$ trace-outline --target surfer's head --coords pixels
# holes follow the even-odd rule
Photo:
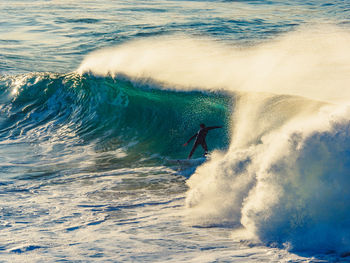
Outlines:
[[[201,128],[205,128],[205,124],[201,123],[200,126]]]

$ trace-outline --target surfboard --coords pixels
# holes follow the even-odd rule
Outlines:
[[[183,166],[195,166],[199,165],[203,163],[207,160],[205,157],[200,157],[202,158],[190,159],[169,159],[166,161],[170,164],[173,164]]]

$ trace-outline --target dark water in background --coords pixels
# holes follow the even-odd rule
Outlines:
[[[1,262],[13,262],[27,260],[31,262],[53,261],[150,262],[199,262],[230,261],[249,262],[345,260],[350,247],[350,224],[348,218],[349,199],[347,175],[349,171],[348,144],[349,111],[328,111],[321,122],[317,119],[325,104],[311,99],[321,99],[313,89],[315,78],[297,79],[296,68],[269,74],[269,62],[275,60],[260,51],[252,55],[249,50],[256,48],[277,53],[279,49],[269,45],[279,38],[300,30],[316,27],[317,39],[323,40],[319,53],[328,57],[323,64],[332,63],[319,78],[320,82],[335,83],[334,94],[346,89],[347,49],[341,50],[347,43],[350,3],[345,1],[183,1],[37,1],[2,1],[0,11],[0,178]],[[208,136],[208,147],[218,151],[186,182],[197,166],[185,167],[167,163],[167,159],[185,158],[190,149],[181,146],[195,132],[201,122],[211,125],[224,125],[223,129],[211,131]],[[279,91],[277,96],[236,92],[236,84],[226,84],[227,75],[215,75],[217,71],[240,75],[258,85],[264,85],[267,77],[277,81],[286,75],[296,83],[305,82],[302,91],[296,93]],[[231,70],[229,63],[215,64],[212,71],[206,67],[226,50],[215,50],[204,59],[201,52],[184,47],[175,41],[188,38],[233,47],[252,59]],[[277,68],[284,68],[283,62],[300,55],[292,47],[304,49],[304,35],[280,43],[285,53]],[[93,51],[116,46],[127,47],[114,56],[113,51],[104,55],[100,63],[98,53],[85,63],[85,58]],[[198,76],[211,76],[210,72],[223,81],[219,83],[220,89]],[[254,238],[236,235],[242,227],[255,234]],[[108,58],[114,62],[125,55],[126,64],[108,65]],[[157,44],[170,36],[170,51]],[[128,46],[133,40],[148,41],[129,50]],[[83,74],[75,72],[80,66],[92,62]],[[178,62],[173,60],[179,55],[169,54],[175,50],[186,57]],[[315,58],[303,56],[298,65],[306,64]],[[340,30],[339,38],[327,37],[332,30]],[[148,50],[157,50],[167,51],[156,58]],[[304,89],[310,89],[306,99],[289,95],[303,95]],[[254,57],[265,57],[264,64],[255,63]],[[202,75],[190,70],[193,61]],[[316,60],[310,67],[320,68],[324,65]],[[98,71],[100,65],[106,66],[108,75]],[[160,75],[168,67],[173,75]],[[196,219],[185,220],[188,213]],[[195,156],[201,156],[201,148]]]
[[[288,32],[299,26],[311,23],[333,23],[347,28],[349,13],[348,1],[334,1],[330,3],[326,1],[139,1],[135,2],[125,1],[81,1],[77,2],[65,1],[33,1],[29,4],[25,1],[3,1],[1,12],[1,72],[30,72],[45,71],[65,73],[76,69],[86,54],[94,50],[104,47],[112,46],[135,39],[177,33],[201,37],[210,36],[217,40],[235,44],[250,45],[273,38],[282,33]]]

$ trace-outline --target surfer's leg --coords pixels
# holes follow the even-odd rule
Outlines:
[[[205,141],[204,140],[201,144],[201,145],[203,148],[205,152],[204,155],[205,157],[207,155],[208,151],[207,145]]]
[[[192,156],[194,152],[198,145],[198,143],[195,143],[188,157],[189,160]]]

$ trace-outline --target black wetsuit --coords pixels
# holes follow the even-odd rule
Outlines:
[[[205,139],[209,130],[215,129],[218,128],[222,128],[222,126],[211,126],[213,127],[209,127],[199,128],[201,129],[186,142],[188,143],[193,139],[196,137],[196,139],[192,149],[188,157],[188,159],[190,159],[198,145],[201,145],[205,151],[204,155],[205,155],[209,152],[208,151],[207,145]]]

